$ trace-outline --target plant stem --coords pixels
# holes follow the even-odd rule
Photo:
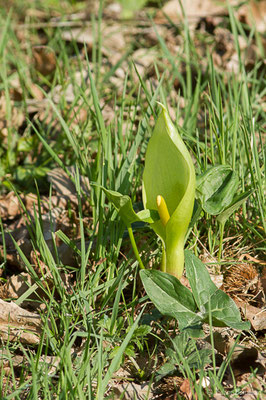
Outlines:
[[[222,261],[221,260],[222,253],[223,247],[223,243],[224,227],[225,224],[224,223],[220,223],[219,226],[219,245],[218,258],[218,262]]]
[[[145,269],[145,268],[140,257],[135,240],[132,229],[131,225],[127,226],[127,227],[130,239],[135,256],[138,262],[141,269]]]
[[[162,272],[166,272],[166,259],[165,246],[163,242],[162,245],[162,257],[161,266],[161,270]]]

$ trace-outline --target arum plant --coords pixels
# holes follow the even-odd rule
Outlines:
[[[182,275],[184,266],[184,243],[186,234],[193,210],[195,195],[195,183],[196,183],[194,166],[190,155],[176,128],[173,124],[167,112],[165,107],[161,104],[162,110],[157,121],[151,138],[147,148],[143,178],[143,201],[145,209],[153,210],[157,208],[160,218],[159,220],[151,224],[151,226],[161,240],[163,245],[163,254],[161,270],[175,276],[180,279]]]
[[[196,180],[193,162],[187,149],[171,120],[165,107],[161,105],[162,110],[158,118],[146,152],[142,189],[144,209],[138,213],[134,211],[130,197],[117,192],[102,188],[108,198],[113,204],[127,227],[134,252],[141,268],[140,275],[144,287],[151,300],[162,314],[175,318],[179,323],[180,330],[185,330],[189,335],[197,337],[203,335],[202,324],[208,322],[215,326],[229,326],[236,329],[250,329],[250,323],[241,321],[241,316],[237,307],[231,298],[225,293],[217,288],[212,281],[204,264],[193,254],[188,251],[184,252],[184,243],[186,234],[191,218],[194,204]],[[197,196],[203,209],[219,215],[222,224],[244,200],[248,194],[233,199],[237,183],[236,177],[228,168],[220,167],[212,170],[198,179]],[[135,241],[131,224],[137,221],[148,222],[160,238],[163,246],[163,253],[161,271],[145,269],[140,257]],[[186,266],[186,274],[190,285],[191,291],[180,282],[184,266],[184,257]]]
[[[133,209],[131,200],[128,196],[109,190],[102,188],[109,199],[113,204],[122,218],[127,227],[134,252],[141,268],[144,268],[138,252],[132,231],[131,224],[136,221],[148,222],[153,229],[160,238],[163,245],[163,253],[161,266],[161,270],[175,276],[180,279],[182,275],[184,267],[184,243],[187,230],[192,214],[195,195],[195,173],[193,163],[190,155],[185,145],[170,118],[165,107],[161,104],[162,110],[157,121],[152,135],[147,148],[143,178],[143,186],[142,190],[144,207],[145,209],[136,214]]]

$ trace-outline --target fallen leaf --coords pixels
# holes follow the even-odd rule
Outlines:
[[[29,89],[31,94],[33,98],[39,101],[42,101],[44,97],[44,95],[42,91],[39,87],[39,86],[33,83],[32,83],[29,85]]]
[[[15,370],[18,375],[22,368],[30,368],[31,364],[25,356],[14,354],[8,352],[4,349],[0,349],[0,366],[4,371],[6,375],[9,375],[11,371]],[[39,359],[39,363],[46,364],[48,370],[47,372],[49,376],[53,375],[56,371],[60,361],[59,357],[45,355],[41,355]]]
[[[104,13],[104,17],[113,21],[115,19],[119,19],[120,16],[122,11],[122,6],[120,3],[116,2],[117,3],[106,4],[103,11]]]
[[[222,394],[217,393],[213,395],[212,400],[228,400],[228,397],[223,396]]]
[[[36,283],[34,279],[27,273],[23,272],[17,275],[13,275],[7,279],[6,283],[0,288],[0,298],[7,300],[15,300],[19,298],[31,287]],[[30,294],[20,305],[22,308],[24,307],[28,308],[33,311],[39,310],[44,307],[44,303],[41,303],[40,300],[42,298],[47,298],[44,291],[38,286],[35,291]]]
[[[262,308],[255,307],[247,303],[242,302],[241,301],[240,306],[245,318],[249,320],[251,324],[253,329],[256,331],[262,331],[266,329],[266,309],[260,309]]]
[[[87,28],[74,28],[71,30],[66,30],[61,33],[62,39],[66,41],[75,41],[79,43],[84,43],[88,46],[89,50],[92,50],[93,44],[93,36],[92,29],[85,27]]]
[[[14,192],[10,192],[6,195],[2,196],[0,196],[0,217],[3,219],[12,219],[16,217],[21,214],[22,208],[21,206],[18,198]]]
[[[32,208],[34,204],[38,204],[38,200],[36,195],[31,193],[25,195],[22,193],[18,199],[18,196],[12,191],[6,195],[0,196],[0,217],[4,220],[8,219],[9,220],[14,219],[22,214],[23,210],[21,203],[23,203],[24,204],[26,209],[28,210]]]
[[[30,312],[20,307],[13,302],[7,302],[0,299],[0,331],[2,339],[6,341],[20,341],[24,343],[31,344],[39,344],[39,337],[42,331],[42,323],[41,318],[38,314]]]
[[[81,86],[83,82],[87,83],[89,78],[88,73],[88,71],[84,69],[85,70],[75,72],[73,76],[73,80],[75,81],[75,85],[70,81],[66,81],[64,85],[56,85],[52,91],[52,97],[53,101],[57,104],[60,103],[62,96],[63,96],[66,102],[71,104],[75,101],[77,92],[77,87],[80,91],[80,86]],[[53,112],[50,117],[53,118]],[[47,114],[47,110],[43,110],[46,112]]]
[[[3,371],[6,376],[7,376],[11,373],[10,372],[15,370],[16,369],[21,369],[24,365],[24,357],[20,355],[15,355],[8,352],[3,349],[0,349],[0,368],[1,374]]]
[[[265,267],[260,278],[261,284],[262,290],[263,288],[264,296],[266,296],[266,269]]]
[[[259,353],[255,347],[247,347],[243,348],[242,346],[237,346],[233,352],[230,363],[235,377],[238,381],[244,374],[249,373],[256,369],[258,371],[255,373],[262,375],[265,373],[265,369],[263,365],[259,361],[258,357]]]
[[[255,25],[257,31],[262,32],[260,33],[265,33],[266,25],[266,1],[264,0],[260,1],[256,1],[252,0],[242,5],[237,12],[238,17],[240,21],[245,23],[251,26],[251,27]]]
[[[43,75],[46,76],[50,74],[55,71],[56,65],[56,58],[55,53],[53,49],[47,46],[35,46],[32,48],[33,60],[34,58],[35,69]]]
[[[6,299],[10,299],[14,300],[17,299],[28,290],[28,288],[34,284],[34,282],[31,277],[28,273],[22,273],[18,275],[12,275],[1,288],[1,297]]]
[[[62,196],[69,199],[72,202],[77,205],[78,201],[75,184],[72,182],[75,177],[76,171],[75,167],[69,167],[68,169],[69,175],[61,168],[56,168],[48,172],[47,175],[48,181],[52,184],[55,191]],[[88,195],[89,195],[89,190],[90,186],[88,177],[80,176],[80,183],[82,191]],[[72,176],[72,180],[69,176]]]
[[[225,1],[217,2],[213,0],[193,0],[193,2],[186,1],[182,3],[184,10],[190,24],[195,24],[202,18],[211,16],[216,15],[221,15],[228,14],[226,3]],[[164,15],[165,14],[175,23],[179,23],[183,21],[183,16],[182,9],[178,0],[171,0],[166,3],[163,7],[157,14],[155,20],[161,23],[167,20]],[[230,3],[237,3],[231,0]]]
[[[144,77],[144,75],[150,74],[151,70],[155,71],[154,70],[154,63],[155,63],[158,56],[158,53],[153,49],[141,48],[137,50],[132,54],[132,58],[141,77]],[[137,82],[139,79],[137,75],[135,73],[135,81]]]
[[[197,394],[192,392],[191,385],[188,379],[185,379],[179,388],[180,392],[185,396],[185,399],[190,400],[194,399],[197,400]]]
[[[217,330],[212,333],[212,338],[210,335],[205,338],[205,341],[211,344],[213,340],[215,350],[216,350],[221,354],[225,355],[228,353],[230,345],[230,341],[228,336],[227,331],[223,331],[223,333]]]
[[[224,278],[223,274],[210,274],[211,279],[215,285],[216,285],[218,289],[222,287],[223,283],[223,276]]]
[[[246,400],[256,400],[258,399],[265,400],[265,395],[263,398],[263,392],[264,382],[265,382],[262,376],[259,376],[257,372],[253,375],[249,373],[242,375],[241,379],[237,383],[238,386],[243,387],[241,399]]]
[[[30,240],[30,236],[27,227],[24,225],[11,232],[5,232],[4,237],[6,248],[6,255],[7,259],[11,265],[18,267],[20,271],[25,270],[25,264],[21,259],[16,249],[12,239],[13,238],[16,242],[26,257],[28,258],[30,257],[30,253],[32,249],[32,244]],[[3,244],[3,237],[0,238],[0,243]],[[4,255],[4,251],[1,247],[1,254]],[[11,239],[10,233],[13,237]]]
[[[116,400],[120,399],[127,400],[133,400],[131,399],[141,400],[152,399],[153,395],[150,389],[150,383],[146,382],[142,384],[137,384],[133,382],[129,382],[131,383],[123,383],[119,384],[119,383],[113,385],[113,391],[114,397],[112,397]]]
[[[111,26],[104,23],[102,23],[101,30],[102,40],[103,46],[101,50],[103,54],[107,56],[114,52],[120,52],[124,51],[126,45],[124,33],[125,27],[122,25],[118,25],[116,24]],[[95,40],[92,27],[87,25],[85,28],[75,28],[71,30],[67,31],[63,31],[61,35],[63,40],[68,41],[76,41],[77,43],[86,44],[89,51],[91,51]]]

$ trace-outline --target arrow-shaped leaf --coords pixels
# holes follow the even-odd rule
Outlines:
[[[225,208],[223,212],[217,217],[217,221],[222,224],[224,224],[228,219],[241,205],[241,204],[245,202],[252,192],[251,190],[246,192],[245,192],[235,198],[229,207]]]
[[[157,270],[141,270],[140,275],[144,287],[149,297],[160,312],[164,315],[170,316],[178,320],[180,329],[183,329],[193,324],[199,323],[201,319],[195,312],[197,310],[197,306],[195,302],[192,294],[189,289],[182,285],[178,279],[171,275]]]
[[[200,310],[204,304],[209,301],[210,296],[218,290],[216,286],[212,281],[208,272],[204,264],[190,251],[186,250],[185,253],[185,261],[186,275],[189,281],[195,301]]]
[[[133,208],[131,198],[128,196],[115,191],[109,190],[103,187],[101,187],[108,199],[114,206],[123,220],[127,227],[133,223],[133,222],[140,221],[144,222],[153,223],[159,220],[159,215],[156,210],[152,210],[146,209],[136,213]]]
[[[212,281],[208,272],[204,264],[190,251],[185,251],[185,260],[186,274],[190,284],[194,298],[201,313],[201,315],[205,322],[209,322],[209,315],[211,315],[213,325],[218,326],[229,326],[235,329],[241,330],[250,328],[249,322],[243,322],[238,308],[233,300],[224,292],[216,287],[216,286]]]
[[[237,189],[238,183],[238,177],[236,173],[232,170],[230,166],[224,165],[220,165],[211,168],[198,177],[197,178],[196,194],[197,198],[201,201],[203,209],[207,212],[212,215],[216,215],[221,213],[224,209],[230,205]]]
[[[250,323],[247,321],[242,321],[240,313],[238,308],[235,303],[226,293],[219,289],[210,297],[209,302],[204,305],[205,311],[206,309],[206,314],[205,321],[209,323],[209,313],[212,318],[212,322],[214,326],[228,326],[234,329],[241,330],[250,330]]]

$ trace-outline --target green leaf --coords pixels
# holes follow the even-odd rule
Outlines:
[[[101,190],[102,189],[106,195],[109,201],[113,203],[114,206],[123,220],[127,227],[133,223],[133,222],[140,221],[151,223],[153,223],[160,218],[156,210],[143,210],[137,213],[133,209],[131,198],[128,196],[115,191],[109,190],[101,186]]]
[[[133,17],[135,12],[139,10],[144,7],[147,1],[148,0],[119,0],[119,4],[120,2],[122,6],[122,14],[123,18],[128,19]]]
[[[203,318],[205,322],[209,322],[209,315],[211,314],[213,326],[229,326],[235,329],[250,329],[250,323],[241,321],[241,315],[234,301],[225,293],[216,287],[216,286],[212,281],[208,272],[205,266],[194,254],[189,251],[185,251],[185,256],[186,274],[190,284],[194,298]]]
[[[250,323],[247,321],[242,321],[241,318],[240,312],[234,301],[224,292],[218,289],[210,298],[210,299],[203,307],[206,311],[205,322],[209,322],[209,315],[211,315],[213,325],[222,327],[223,326],[228,326],[234,329],[241,330],[250,330]]]
[[[143,285],[149,297],[156,307],[163,315],[167,315],[178,320],[180,329],[187,327],[200,321],[200,319],[195,312],[197,307],[191,292],[186,287],[182,285],[178,279],[171,275],[157,270],[141,270],[140,275]]]
[[[156,376],[155,380],[157,381],[161,380],[164,377],[168,375],[172,375],[177,369],[176,365],[176,361],[174,360],[169,360],[171,361],[167,362],[161,366],[157,372],[156,371]]]
[[[137,214],[136,214],[139,220],[144,222],[151,223],[149,224],[154,223],[160,219],[159,215],[157,210],[152,210],[147,209],[139,211]]]
[[[157,209],[157,196],[161,196],[164,200],[169,213],[169,222],[161,221],[152,224],[152,227],[156,233],[162,239],[165,250],[165,256],[163,259],[162,270],[167,272],[179,278],[182,276],[184,264],[184,241],[192,214],[195,195],[195,173],[193,163],[190,154],[168,114],[165,107],[162,105],[162,111],[158,118],[152,135],[149,141],[145,158],[145,166],[143,176],[143,203],[145,208],[154,210]]]
[[[184,363],[184,359],[186,360],[186,364],[192,369],[202,369],[210,360],[210,355],[212,354],[212,350],[203,348],[198,350],[195,340],[192,340],[186,332],[181,332],[183,333],[177,335],[172,341],[173,346],[175,350],[174,355],[175,360],[178,365]]]
[[[245,202],[252,192],[251,190],[246,192],[245,192],[234,198],[233,202],[231,203],[229,207],[225,208],[223,212],[217,217],[217,221],[222,224],[224,224],[229,218],[241,205],[241,204]]]
[[[185,259],[186,275],[189,281],[195,301],[197,305],[200,310],[205,303],[209,301],[210,296],[218,290],[218,289],[211,279],[208,271],[203,263],[190,251],[186,250],[185,253]]]
[[[220,165],[211,168],[198,177],[197,178],[196,197],[201,201],[202,207],[206,212],[212,215],[220,214],[223,210],[231,204],[234,196],[236,192],[238,185],[238,177],[236,173],[232,170],[230,166],[224,165]]]

